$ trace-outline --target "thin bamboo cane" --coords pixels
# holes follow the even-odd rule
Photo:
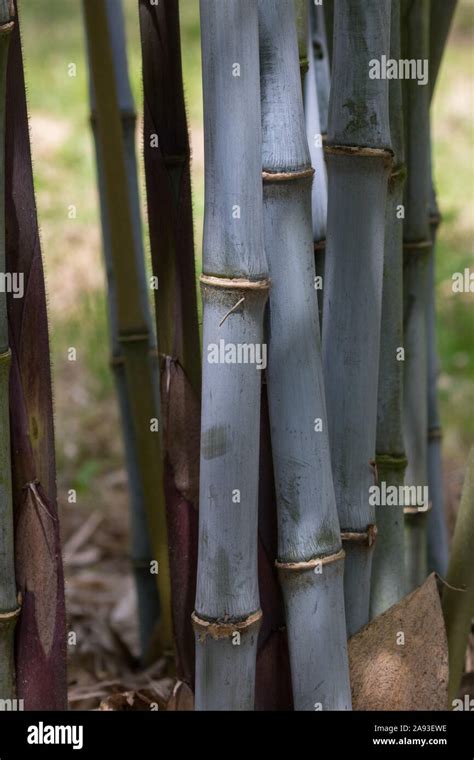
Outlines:
[[[474,564],[472,560],[472,548],[474,540],[474,446],[470,452],[461,501],[452,542],[452,546],[446,585],[443,590],[442,605],[448,640],[449,662],[449,682],[448,693],[450,706],[458,694],[465,661],[465,656],[474,608]]]
[[[315,171],[312,188],[312,208],[313,234],[315,258],[316,281],[318,300],[320,329],[322,325],[323,307],[324,264],[325,259],[327,206],[327,175],[324,157],[323,142],[327,136],[327,125],[329,102],[330,78],[324,27],[324,16],[322,6],[315,7],[309,0],[309,28],[308,47],[309,69],[305,80],[304,99],[306,130],[312,165]]]
[[[15,660],[16,682],[16,698],[24,701],[25,710],[67,710],[66,631],[64,585],[57,505],[52,393],[46,301],[40,243],[35,202],[19,24],[17,16],[12,34],[8,59],[5,162],[6,172],[5,205],[7,234],[6,245],[6,264],[8,272],[23,279],[24,287],[23,297],[8,293],[8,313],[10,344],[12,355],[10,378],[10,421],[13,507],[15,526],[15,565],[17,586],[22,599],[22,611],[16,627]]]
[[[201,390],[201,370],[195,277],[190,168],[190,151],[183,88],[181,60],[179,7],[178,0],[171,0],[153,5],[147,0],[139,0],[140,24],[143,60],[144,112],[144,148],[150,235],[153,270],[159,281],[159,290],[155,290],[156,301],[158,344],[163,355],[178,360],[198,398]],[[158,137],[158,146],[153,140]]]
[[[257,576],[258,462],[261,376],[255,363],[228,363],[220,357],[210,363],[213,349],[223,345],[229,356],[243,344],[262,348],[263,316],[269,286],[263,243],[261,178],[260,174],[261,146],[257,5],[251,0],[200,0],[201,15],[206,173],[206,197],[202,286],[203,306],[203,363],[199,543],[196,609],[193,617],[196,634],[196,710],[253,710],[257,637],[261,617]]]
[[[389,104],[391,141],[394,158],[388,190],[385,225],[384,275],[383,281],[381,339],[377,412],[376,458],[378,481],[397,488],[403,485],[407,461],[404,452],[403,429],[403,362],[397,354],[403,346],[403,221],[400,214],[403,204],[403,194],[406,174],[403,139],[402,87],[400,79],[392,79],[389,86]],[[372,574],[370,616],[376,617],[404,597],[406,585],[404,566],[404,527],[403,504],[395,506],[381,505],[376,508],[377,540],[374,551]],[[391,17],[391,41],[390,58],[398,61],[400,57],[400,0],[392,0]]]
[[[16,587],[14,563],[14,552],[10,442],[9,399],[9,381],[11,358],[8,335],[7,302],[7,293],[3,289],[0,293],[0,523],[2,527],[0,535],[0,700],[13,698],[14,666],[13,650],[14,630],[19,612],[16,595]],[[1,108],[0,127],[0,272],[6,273],[5,228],[5,125],[7,65],[10,36],[14,23],[14,7],[6,0],[0,2],[0,104]]]
[[[121,350],[133,420],[137,459],[139,468],[149,532],[154,558],[158,563],[157,580],[161,606],[160,625],[161,640],[165,651],[172,650],[173,644],[171,617],[170,585],[166,519],[163,486],[163,471],[160,433],[156,429],[156,420],[160,420],[159,394],[153,378],[153,359],[150,354],[153,348],[153,341],[141,294],[140,280],[136,265],[139,254],[137,237],[130,198],[124,136],[121,122],[112,48],[108,28],[107,3],[103,0],[84,0],[84,16],[88,45],[92,86],[96,97],[97,138],[101,147],[101,162],[104,174],[105,201],[108,210],[110,237],[110,250],[115,273],[118,340]]]
[[[428,486],[427,465],[427,387],[428,380],[426,315],[428,291],[428,273],[431,242],[429,223],[429,87],[419,85],[415,79],[406,79],[403,87],[405,130],[405,144],[408,174],[405,193],[404,254],[404,343],[405,353],[404,376],[404,413],[405,443],[408,460],[405,484],[421,488]],[[422,583],[427,574],[427,504],[406,504],[406,565],[408,592]],[[404,0],[402,4],[402,59],[427,60],[429,51],[429,0]]]
[[[334,46],[327,154],[328,174],[328,232],[325,271],[323,338],[323,359],[325,374],[330,440],[336,499],[346,552],[345,593],[347,628],[350,636],[368,622],[371,571],[375,513],[369,499],[369,488],[373,484],[376,434],[385,216],[388,178],[391,164],[388,98],[388,83],[383,79],[369,78],[370,61],[390,53],[390,2],[386,0],[336,0],[334,7]]]
[[[160,286],[154,290],[158,340],[161,354],[161,401],[162,405],[165,487],[171,579],[173,620],[178,677],[193,685],[195,665],[194,660],[195,643],[191,620],[196,590],[199,469],[200,383],[200,344],[198,323],[191,192],[190,154],[182,75],[178,0],[151,5],[148,0],[139,0],[144,100],[144,126],[143,137],[149,231],[153,272]]]
[[[441,425],[439,416],[437,392],[438,363],[436,333],[435,274],[435,254],[437,230],[441,219],[432,175],[431,178],[430,219],[432,247],[429,265],[429,285],[427,307],[428,353],[428,483],[432,505],[432,509],[428,517],[428,572],[435,571],[444,577],[448,564],[448,541],[447,528],[444,510],[444,501],[441,446]],[[430,20],[430,56],[429,60],[430,80],[430,94],[432,98],[457,0],[432,0]],[[433,173],[433,158],[430,162],[431,176]]]
[[[108,305],[112,363],[121,415],[130,493],[131,547],[132,564],[137,592],[141,658],[144,663],[153,657],[153,640],[155,628],[159,617],[159,598],[155,577],[150,572],[152,556],[138,456],[134,422],[121,345],[118,318],[116,274],[111,246],[110,216],[107,203],[106,177],[104,173],[101,142],[98,136],[95,92],[90,87],[91,119],[94,134],[101,213],[104,256],[108,290]],[[122,125],[123,138],[126,154],[127,187],[133,224],[135,265],[141,306],[151,341],[152,335],[145,270],[135,148],[136,115],[129,82],[123,13],[121,0],[106,0],[107,27],[113,58],[115,84]],[[157,362],[151,367],[154,385],[159,388],[159,371]]]
[[[314,262],[311,211],[311,183],[313,174],[306,136],[302,97],[299,80],[297,37],[292,7],[284,0],[259,0],[259,11],[263,152],[264,237],[272,285],[269,304],[268,325],[269,347],[267,381],[278,514],[278,565],[285,603],[295,710],[314,710],[318,704],[324,709],[350,709],[351,703],[348,668],[343,589],[343,553],[332,479],[322,369],[316,292],[314,288]]]

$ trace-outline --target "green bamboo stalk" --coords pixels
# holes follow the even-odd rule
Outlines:
[[[302,86],[304,87],[305,78],[308,71],[309,64],[308,51],[308,41],[309,21],[307,5],[307,0],[294,0],[295,7],[298,50],[300,73]]]
[[[324,298],[323,351],[331,451],[336,499],[346,555],[345,578],[345,603],[348,634],[352,635],[368,622],[375,511],[370,502],[369,488],[374,482],[374,468],[376,433],[385,218],[388,180],[391,164],[388,100],[388,83],[384,78],[369,78],[370,62],[390,53],[390,2],[386,0],[336,0],[334,7],[334,45],[327,153],[328,175],[328,211]]]
[[[200,0],[202,42],[206,184],[202,288],[203,306],[203,361],[200,490],[199,547],[196,604],[193,618],[196,634],[196,690],[195,705],[197,710],[253,710],[257,635],[261,618],[257,573],[258,476],[261,375],[255,363],[229,363],[211,354],[222,345],[230,354],[245,343],[263,351],[263,316],[269,288],[263,242],[261,173],[261,140],[257,5],[251,0]]]
[[[433,178],[433,160],[431,156],[430,165],[431,174],[430,219],[432,246],[429,264],[429,285],[427,305],[428,356],[428,483],[432,506],[428,519],[428,572],[434,571],[443,576],[446,574],[449,556],[447,528],[444,510],[444,497],[441,446],[442,430],[439,416],[437,392],[438,362],[436,334],[436,269],[435,254],[437,231],[441,218],[436,196]],[[429,83],[431,100],[433,95],[457,0],[432,0],[430,20],[430,78]]]
[[[153,657],[152,649],[155,629],[159,616],[159,596],[155,578],[150,572],[152,555],[148,530],[143,488],[137,452],[137,442],[121,344],[118,320],[116,273],[111,245],[110,214],[107,203],[106,178],[104,174],[102,150],[97,127],[97,114],[95,93],[90,86],[91,119],[95,145],[101,213],[104,257],[108,291],[108,303],[112,364],[121,416],[130,494],[131,546],[132,563],[137,593],[141,657],[143,663]],[[114,77],[122,126],[123,141],[126,153],[127,188],[133,225],[135,266],[141,306],[151,341],[153,340],[145,270],[135,148],[136,115],[128,75],[124,21],[121,0],[106,0],[107,28],[113,59]],[[159,386],[159,370],[157,361],[150,366],[156,393]]]
[[[423,489],[428,485],[427,464],[427,387],[428,380],[426,307],[428,294],[428,275],[431,240],[429,224],[429,87],[418,84],[416,79],[406,79],[403,88],[403,104],[405,124],[405,145],[408,176],[405,191],[404,253],[404,414],[405,442],[408,461],[405,484]],[[407,592],[421,584],[427,575],[427,504],[405,504]],[[402,6],[402,59],[427,60],[429,51],[429,0],[404,0]]]
[[[10,455],[9,386],[11,355],[9,344],[7,310],[7,296],[5,291],[0,291],[0,523],[1,527],[0,540],[0,699],[12,699],[14,684],[13,643],[15,626],[19,611],[17,602],[14,559],[11,462]],[[0,2],[0,207],[0,272],[5,274],[6,266],[5,235],[5,121],[6,99],[6,76],[10,35],[14,23],[14,7],[6,0]]]
[[[10,456],[9,386],[11,356],[8,338],[7,300],[6,292],[0,292],[0,488],[0,523],[2,527],[0,553],[0,698],[9,700],[13,695],[14,668],[13,663],[13,638],[18,611],[14,564],[11,465]],[[0,272],[4,273],[6,268],[5,245],[5,117],[6,95],[6,75],[10,37],[14,22],[14,10],[9,3],[4,0],[0,6],[0,100],[2,112],[0,120]]]
[[[404,484],[404,474],[407,462],[404,452],[403,429],[403,362],[397,354],[403,346],[403,221],[400,216],[406,174],[403,138],[402,88],[400,79],[392,79],[389,86],[389,104],[391,141],[394,157],[388,190],[385,224],[384,274],[383,281],[381,337],[377,415],[376,458],[378,481],[398,488]],[[406,584],[404,568],[404,528],[403,503],[397,506],[381,505],[376,508],[377,538],[373,557],[370,616],[376,617],[401,599],[405,593]],[[391,17],[391,42],[390,57],[398,61],[400,57],[400,0],[392,0]]]
[[[264,236],[272,286],[269,303],[267,383],[278,514],[278,565],[285,603],[291,666],[294,705],[296,710],[333,709],[347,710],[351,707],[344,608],[343,581],[344,561],[332,479],[321,357],[317,299],[314,284],[314,258],[311,213],[311,185],[313,173],[306,135],[302,96],[299,83],[297,35],[291,6],[284,0],[259,0],[261,90],[262,105]]]
[[[151,356],[154,346],[148,318],[144,308],[140,280],[136,263],[139,256],[138,239],[134,225],[127,173],[127,162],[112,49],[109,32],[106,0],[84,0],[84,14],[90,61],[91,81],[96,97],[97,138],[101,147],[101,162],[104,174],[105,201],[108,209],[111,256],[115,273],[118,340],[121,350],[133,421],[137,457],[149,532],[154,559],[158,561],[157,581],[161,606],[160,627],[161,639],[165,651],[171,651],[173,646],[166,516],[163,488],[163,470],[160,432],[156,432],[156,421],[160,419],[159,393],[154,380],[154,360]]]
[[[443,588],[442,605],[448,640],[449,662],[449,684],[448,689],[449,705],[457,697],[463,671],[469,634],[474,611],[474,564],[472,560],[472,550],[474,539],[474,446],[469,453],[464,485],[451,548],[451,554],[447,576],[447,585]]]

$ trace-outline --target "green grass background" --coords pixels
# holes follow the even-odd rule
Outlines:
[[[36,189],[47,279],[55,386],[57,442],[60,486],[77,487],[81,493],[90,494],[100,488],[100,476],[112,469],[123,467],[118,418],[109,363],[104,273],[101,260],[100,231],[92,145],[88,117],[87,76],[80,0],[19,0],[29,104]],[[474,294],[452,295],[451,275],[468,267],[474,268],[473,251],[474,214],[473,199],[473,102],[474,60],[473,53],[474,7],[472,0],[460,0],[435,97],[433,127],[435,176],[443,218],[437,250],[437,297],[440,362],[440,393],[446,460],[463,467],[469,445],[474,441]],[[186,96],[193,152],[193,180],[196,242],[198,262],[201,254],[203,199],[202,102],[198,0],[181,0],[182,50]],[[139,32],[136,0],[125,0],[130,75],[139,116],[142,108]],[[139,122],[136,145],[139,150],[145,246],[148,254]],[[77,348],[78,360],[74,365],[66,360],[69,345]],[[68,205],[77,206],[77,219],[68,219]],[[78,75],[70,78],[67,65],[75,63]]]

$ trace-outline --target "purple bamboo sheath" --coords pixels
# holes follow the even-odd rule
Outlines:
[[[15,555],[17,584],[22,596],[22,609],[16,632],[16,686],[18,698],[24,699],[27,710],[62,710],[67,708],[66,653],[66,633],[64,587],[57,508],[52,398],[47,313],[32,172],[24,78],[19,27],[15,24],[10,50],[7,81],[6,154],[7,271],[24,276],[25,294],[22,299],[9,297],[8,312],[12,358],[10,394],[12,453],[13,497],[15,523]]]

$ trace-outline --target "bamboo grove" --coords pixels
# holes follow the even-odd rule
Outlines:
[[[184,93],[178,0],[135,1],[141,44],[143,95],[143,156],[147,220],[144,225],[135,141],[137,118],[130,84],[122,0],[82,0],[88,66],[91,133],[95,149],[110,338],[109,348],[124,442],[129,491],[131,561],[136,590],[142,667],[164,656],[168,673],[190,685],[196,710],[352,710],[350,639],[425,582],[432,571],[447,579],[441,598],[451,668],[446,710],[458,693],[474,601],[474,568],[470,554],[474,529],[472,453],[450,555],[444,512],[437,379],[435,272],[437,227],[441,220],[434,188],[430,109],[456,2],[448,0],[200,0],[205,159],[205,205],[202,262],[194,244],[191,156]],[[22,276],[28,284],[22,299],[0,292],[0,699],[22,698],[27,709],[67,709],[66,620],[57,507],[48,324],[33,184],[18,11],[12,0],[0,0],[0,270]],[[149,244],[152,272],[149,278],[144,254]],[[398,495],[394,502],[382,499],[389,491]],[[427,65],[426,82],[418,65]]]

